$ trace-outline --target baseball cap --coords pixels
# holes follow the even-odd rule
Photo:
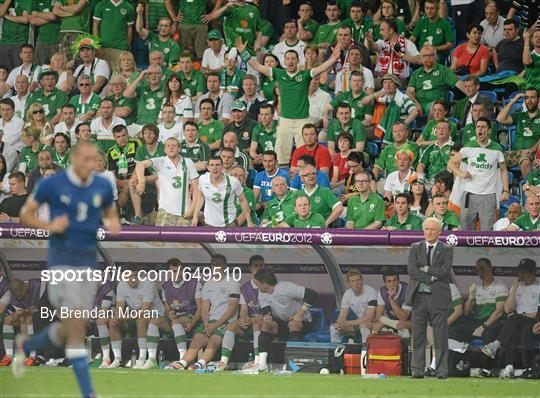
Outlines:
[[[236,100],[232,103],[231,110],[239,110],[243,111],[246,110],[246,105],[243,101],[239,100]]]
[[[519,273],[520,272],[526,272],[533,273],[533,275],[536,271],[536,262],[533,260],[529,258],[524,258],[520,260],[520,261],[517,268]]]
[[[383,82],[385,80],[390,80],[394,82],[398,87],[401,87],[401,82],[398,78],[398,77],[392,74],[386,74],[381,78],[381,82]]]
[[[222,39],[221,33],[216,29],[212,29],[208,34],[208,39],[211,40],[218,40]]]
[[[39,81],[45,76],[49,75],[53,75],[57,81],[58,79],[58,72],[49,68],[48,66],[43,66],[41,70],[38,75],[38,81]]]

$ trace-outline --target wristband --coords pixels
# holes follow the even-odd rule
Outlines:
[[[251,58],[251,54],[246,50],[244,50],[240,55],[241,60],[246,62],[249,61]]]

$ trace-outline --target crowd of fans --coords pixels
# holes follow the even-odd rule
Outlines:
[[[445,229],[538,231],[540,223],[540,25],[537,8],[516,0],[509,9],[505,2],[457,1],[312,1],[217,1],[211,10],[203,0],[157,1],[133,4],[126,0],[48,0],[35,4],[5,0],[0,6],[1,27],[0,50],[0,190],[0,222],[17,222],[21,206],[39,180],[69,166],[69,147],[80,141],[95,141],[101,151],[95,173],[112,181],[122,222],[133,225],[183,226],[190,225],[420,230],[423,217],[433,216],[441,220]]]

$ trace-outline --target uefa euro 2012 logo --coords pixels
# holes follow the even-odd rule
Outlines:
[[[215,237],[216,241],[220,243],[225,243],[227,239],[227,236],[225,231],[221,230],[217,232],[216,231]]]

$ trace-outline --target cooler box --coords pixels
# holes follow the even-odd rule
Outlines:
[[[287,342],[285,350],[285,362],[290,370],[297,372],[320,373],[321,369],[326,368],[331,373],[335,373],[339,374],[343,368],[343,357],[345,346],[338,343],[295,342]]]

